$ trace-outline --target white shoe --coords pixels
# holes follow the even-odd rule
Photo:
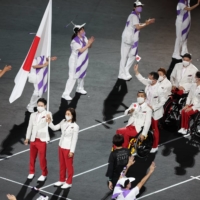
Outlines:
[[[54,186],[58,186],[57,187],[61,186],[65,184],[65,182],[63,182],[59,181],[55,183]]]
[[[181,133],[181,134],[186,135],[188,132],[187,128],[186,130],[185,128]],[[180,132],[179,131],[179,133],[180,133]]]
[[[150,152],[150,153],[154,153],[158,151],[158,147],[154,148],[152,148]]]
[[[33,179],[34,175],[35,174],[29,174],[27,178],[28,179]]]
[[[83,89],[77,89],[76,92],[79,93],[84,94],[82,95],[88,94],[86,93],[88,92]]]
[[[63,187],[60,188],[65,189],[72,187],[72,184],[63,183],[65,184],[61,186]]]
[[[183,134],[183,133],[185,130],[186,129],[182,128],[177,132],[182,134]]]
[[[62,95],[62,98],[66,99],[64,100],[69,100],[69,101],[73,99],[68,95]]]
[[[46,176],[41,175],[38,179],[38,181],[42,181],[41,182],[46,180]]]

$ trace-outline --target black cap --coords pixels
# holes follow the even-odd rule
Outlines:
[[[182,58],[186,57],[190,59],[191,60],[192,59],[192,55],[188,53],[184,54],[182,57],[181,55]]]

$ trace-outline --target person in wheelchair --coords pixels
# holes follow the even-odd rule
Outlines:
[[[108,186],[111,191],[115,186],[120,176],[120,174],[125,166],[128,164],[129,158],[131,155],[130,150],[126,148],[123,148],[122,145],[124,143],[124,139],[123,135],[117,134],[113,136],[113,145],[115,146],[115,150],[113,150],[110,154],[108,162],[109,163],[108,166],[106,174],[106,177],[109,177]]]
[[[176,94],[179,96],[183,95],[188,93],[191,87],[195,80],[195,74],[198,70],[192,63],[192,58],[191,54],[187,53],[181,57],[183,59],[182,63],[177,63],[174,68],[171,74],[170,79],[170,80],[172,84],[172,93]]]
[[[128,148],[129,142],[130,137],[135,137],[142,129],[142,134],[140,136],[140,140],[143,141],[147,135],[148,132],[150,128],[151,124],[152,109],[147,105],[146,100],[146,94],[143,89],[142,91],[138,91],[137,96],[137,103],[132,103],[130,107],[127,110],[126,109],[124,114],[126,115],[130,115],[130,117],[128,121],[128,124],[123,128],[117,129],[116,134],[120,134],[124,136],[124,140],[123,147]],[[142,128],[142,126],[143,127],[143,131]]]
[[[139,81],[145,85],[146,85],[145,90],[145,91],[147,95],[146,101],[148,105],[152,110],[152,127],[154,134],[153,133],[154,139],[153,146],[151,152],[151,153],[155,153],[158,149],[159,139],[159,132],[158,125],[159,119],[161,119],[163,115],[164,111],[164,109],[163,107],[167,99],[165,97],[165,91],[160,85],[158,82],[159,76],[157,72],[153,72],[149,73],[148,79],[144,78],[139,72],[138,69],[138,65],[135,65],[134,68],[135,73],[136,77]]]
[[[182,109],[181,114],[181,129],[177,132],[182,134],[186,134],[188,133],[189,125],[189,120],[191,116],[200,111],[200,71],[197,71],[195,77],[195,82],[197,83],[193,83],[190,90],[189,95],[188,95],[185,107]]]

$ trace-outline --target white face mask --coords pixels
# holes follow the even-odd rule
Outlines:
[[[66,115],[65,117],[67,121],[71,120],[73,118],[70,116]]]
[[[144,103],[145,99],[142,97],[138,97],[137,100],[138,103],[140,104]]]
[[[45,109],[45,107],[38,106],[37,108],[38,112],[43,112]]]
[[[158,82],[159,81],[160,82],[164,80],[164,76],[159,76]]]
[[[153,80],[150,80],[148,77],[148,83],[151,85],[153,82]]]
[[[190,65],[190,62],[188,61],[184,61],[184,59],[182,63],[184,67],[186,67]]]

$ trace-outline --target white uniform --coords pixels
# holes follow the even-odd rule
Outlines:
[[[179,2],[177,6],[177,10],[176,27],[176,38],[174,52],[172,56],[173,58],[178,59],[182,59],[180,55],[185,55],[183,54],[188,53],[187,44],[187,40],[189,33],[191,25],[191,18],[190,11],[185,10],[184,11],[185,7],[190,7],[190,0],[179,0]]]
[[[158,84],[160,84],[160,86],[163,90],[166,102],[171,94],[172,86],[172,85],[170,81],[166,78],[165,77],[163,81],[159,81]]]
[[[129,76],[130,76],[129,70],[132,66],[134,62],[138,51],[139,33],[140,31],[135,28],[135,26],[140,24],[139,18],[141,17],[137,15],[136,12],[133,11],[129,16],[124,30],[122,35],[121,50],[121,57],[119,73],[118,78],[125,79]]]
[[[69,149],[73,154],[75,151],[76,145],[78,138],[79,127],[75,122],[73,123],[67,122],[66,120],[62,120],[59,124],[55,125],[52,123],[49,124],[49,127],[53,130],[55,131],[61,129],[62,134],[60,139],[59,146],[63,149]]]
[[[52,114],[49,112],[47,112],[46,110],[42,112],[41,113],[37,112],[32,113],[30,116],[29,123],[26,135],[26,139],[28,139],[32,142],[34,142],[36,138],[40,139],[42,142],[46,142],[50,140],[48,129],[47,127],[48,125],[46,121],[46,115],[49,114],[51,117],[52,119]]]
[[[124,115],[130,115],[130,117],[126,126],[133,125],[131,126],[135,126],[135,128],[138,134],[141,130],[143,126],[144,127],[143,130],[142,135],[147,136],[147,134],[150,128],[151,123],[152,111],[149,107],[145,101],[142,105],[140,105],[137,103],[132,103],[130,107],[126,110],[125,111]],[[132,114],[130,114],[128,113],[133,107],[134,111]]]
[[[179,64],[176,64],[172,72],[170,78],[170,82],[171,80],[172,86],[178,87],[177,88],[181,86],[182,87],[184,88],[184,93],[188,93],[191,88],[193,82],[194,84],[195,80],[195,75],[198,70],[193,64],[188,65],[190,66],[185,67],[184,68],[182,63],[177,63]]]
[[[88,49],[87,49],[82,53],[81,54],[78,50],[84,47],[88,43],[88,39],[84,36],[81,40],[77,35],[71,42],[71,54],[69,60],[69,77],[66,84],[65,90],[63,94],[63,98],[65,96],[69,96],[75,84],[77,79],[78,79],[78,82],[77,91],[79,90],[83,90],[84,88],[84,78],[85,78],[89,60],[88,53]]]
[[[161,87],[159,83],[157,83],[154,85],[153,86],[149,84],[148,79],[144,78],[141,74],[136,75],[136,76],[139,81],[145,85],[146,85],[145,90],[146,95],[147,93],[147,102],[151,107],[152,105],[153,111],[154,111],[152,116],[154,120],[158,120],[158,119],[162,118],[163,114],[164,111],[163,106],[164,105],[166,101],[164,93],[164,91]]]
[[[47,91],[48,81],[48,67],[38,68],[36,69],[32,67],[38,65],[43,65],[46,61],[47,63],[47,57],[45,56],[41,56],[36,58],[33,61],[31,69],[31,75],[34,76],[35,82],[33,85],[34,85],[34,91],[30,100],[30,102],[27,107],[28,111],[30,112],[34,112],[34,108],[35,106],[36,108],[38,99],[42,97],[43,93],[45,93]]]
[[[195,83],[193,83],[190,90],[189,94],[187,98],[186,105],[193,105],[192,108],[194,111],[196,110],[200,111],[200,86],[199,86]]]
[[[136,197],[139,193],[139,188],[137,186],[132,189],[128,190],[126,190],[122,189],[119,183],[120,179],[119,180],[116,185],[114,189],[113,196],[112,194],[112,199],[121,200],[136,200]]]

